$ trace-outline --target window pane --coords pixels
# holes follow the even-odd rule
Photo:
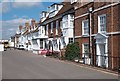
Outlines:
[[[84,44],[84,53],[89,53],[89,44]]]
[[[83,34],[89,34],[89,29],[88,24],[88,20],[84,21],[83,22]]]
[[[51,33],[53,33],[53,21],[51,24]]]
[[[104,15],[102,16],[100,16],[99,20],[100,18],[100,30],[101,32],[105,32],[106,30],[106,16]]]

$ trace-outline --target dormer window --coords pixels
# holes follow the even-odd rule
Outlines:
[[[71,4],[75,3],[76,2],[78,1],[76,0],[71,0]]]
[[[48,12],[43,11],[41,15],[41,18],[45,18],[46,17],[46,13]]]
[[[56,4],[54,4],[50,6],[50,12],[54,12],[54,11],[58,10],[58,5]]]
[[[55,4],[52,4],[49,8],[49,18],[55,16],[58,12],[63,6],[63,4],[53,3]]]
[[[46,17],[46,13],[42,13],[42,17]]]

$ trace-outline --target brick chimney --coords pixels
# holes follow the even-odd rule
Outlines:
[[[36,19],[32,18],[31,23],[32,29],[34,29],[35,24],[35,20]]]
[[[19,30],[21,33],[22,27],[22,25],[19,25]]]
[[[29,22],[26,22],[25,25],[26,30],[30,29],[29,28]]]

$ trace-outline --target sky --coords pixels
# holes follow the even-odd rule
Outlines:
[[[23,25],[24,27],[25,23],[26,22],[30,22],[33,17],[37,22],[40,20],[40,13],[43,11],[47,11],[48,6],[49,6],[55,2],[56,3],[63,1],[61,0],[0,0],[0,39],[8,39],[12,36],[15,35],[15,34],[18,29],[19,25]]]

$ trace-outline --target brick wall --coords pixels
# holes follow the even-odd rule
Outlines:
[[[106,8],[95,12],[93,13],[92,14],[92,34],[97,34],[98,32],[98,17],[99,15],[106,14],[106,29],[107,33],[115,32],[119,32],[120,30],[120,15],[119,17],[120,9],[119,11],[120,7],[120,3],[119,5],[114,5],[116,6]],[[75,17],[81,16],[82,16],[82,17],[80,17],[76,19],[75,20],[75,36],[81,36],[75,39],[76,42],[79,42],[80,48],[80,54],[82,54],[82,44],[85,43],[89,43],[89,37],[83,37],[82,34],[82,21],[88,19],[88,15],[83,16],[82,15],[86,14],[87,12],[88,14],[88,10],[92,5],[93,9],[97,9],[110,4],[110,2],[99,2],[95,3],[88,3],[83,6],[81,6],[77,9],[75,11]],[[117,35],[107,35],[109,36],[108,41],[108,47],[109,55],[111,55],[115,57],[118,57],[120,46],[120,42],[119,44],[120,38],[120,33],[119,35],[115,34]],[[118,67],[118,59],[117,61],[114,57],[113,59],[109,59],[109,65],[111,68],[115,68]],[[96,49],[95,40],[93,37],[93,54],[96,55]]]

